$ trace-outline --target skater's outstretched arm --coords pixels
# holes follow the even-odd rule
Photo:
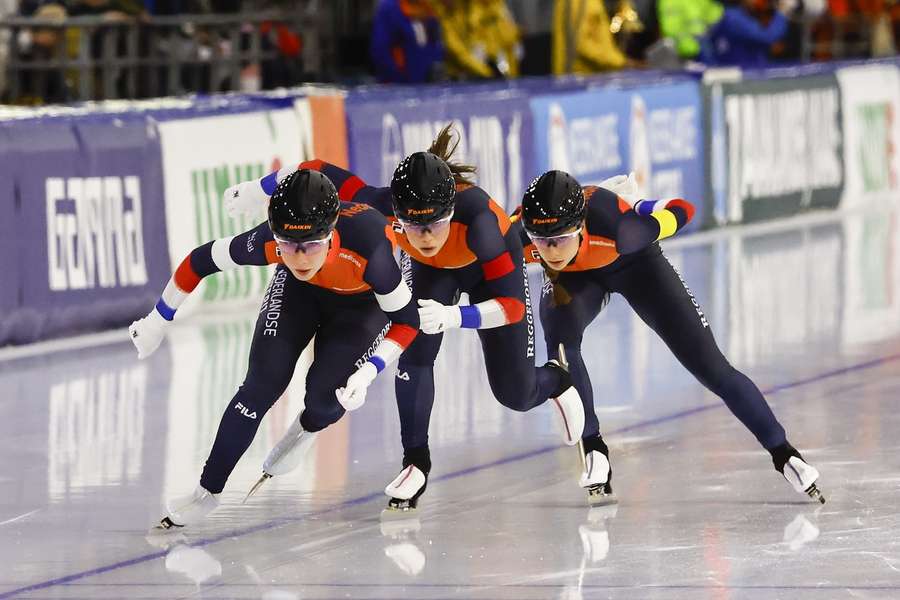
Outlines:
[[[155,351],[164,337],[166,325],[173,320],[178,309],[204,278],[212,274],[246,265],[260,266],[281,262],[272,233],[266,221],[250,230],[237,235],[210,241],[192,250],[182,261],[170,279],[155,307],[146,317],[132,323],[129,329],[130,336],[138,351],[139,358],[145,358]]]
[[[386,217],[393,216],[390,192],[388,187],[379,188],[369,185],[350,171],[324,161],[316,159],[279,169],[259,179],[240,183],[227,189],[224,193],[224,202],[229,214],[233,216],[240,214],[254,214],[262,211],[267,207],[269,198],[274,192],[278,184],[295,170],[308,169],[319,171],[326,175],[333,183],[341,200],[364,203],[374,207]]]
[[[670,237],[682,229],[693,217],[695,210],[692,204],[682,199],[672,199],[668,200],[641,200],[636,203],[633,209],[624,211],[621,216],[616,227],[616,251],[620,254],[630,254],[643,249],[660,240]]]

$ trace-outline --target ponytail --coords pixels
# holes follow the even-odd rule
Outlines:
[[[459,145],[460,139],[459,135],[455,130],[452,121],[442,129],[429,147],[428,152],[434,154],[443,160],[448,166],[457,184],[469,184],[473,183],[468,177],[477,171],[477,167],[470,165],[462,164],[452,161],[451,158]],[[456,136],[455,142],[453,139],[454,132]]]

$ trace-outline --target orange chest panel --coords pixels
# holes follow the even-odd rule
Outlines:
[[[413,259],[420,263],[437,268],[450,269],[462,268],[475,262],[477,257],[468,246],[466,239],[467,231],[467,226],[453,221],[450,226],[450,233],[447,241],[441,250],[434,257],[425,257],[410,244],[405,234],[398,233],[396,237],[398,245]]]
[[[591,235],[586,235],[584,238],[575,261],[564,269],[564,271],[582,271],[600,268],[610,265],[621,256],[617,253],[615,241],[601,236]]]
[[[339,294],[353,294],[365,292],[372,288],[364,280],[364,275],[368,260],[352,250],[342,247],[339,233],[335,230],[333,241],[324,265],[308,283],[324,288]]]
[[[616,251],[615,244],[613,240],[601,236],[589,235],[583,238],[581,246],[574,262],[562,270],[565,271],[583,271],[601,268],[610,265],[621,256]],[[540,255],[533,243],[525,247],[525,254],[527,262],[540,262]]]

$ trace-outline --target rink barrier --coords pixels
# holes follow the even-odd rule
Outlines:
[[[894,59],[726,73],[631,72],[597,77],[531,78],[510,82],[424,86],[373,86],[348,90],[310,86],[287,91],[106,103],[36,109],[0,107],[0,251],[6,259],[0,282],[0,345],[19,344],[75,333],[122,327],[149,310],[177,263],[198,244],[245,230],[265,217],[230,219],[221,208],[221,192],[233,183],[292,162],[318,157],[351,168],[372,185],[386,185],[400,157],[426,147],[440,127],[453,120],[462,134],[458,159],[479,165],[478,181],[509,211],[517,205],[529,181],[547,168],[568,168],[586,185],[622,172],[635,171],[644,197],[681,196],[698,206],[693,229],[897,199],[900,174],[900,61]],[[209,278],[179,314],[222,304],[254,302],[264,287],[269,272],[263,267]]]
[[[897,111],[900,106],[900,60],[889,59],[876,61],[822,64],[741,72],[707,72],[703,88],[704,99],[707,215],[704,227],[781,218],[810,210],[831,209],[885,199],[897,200],[899,194],[900,158],[896,150],[900,137],[900,120]]]

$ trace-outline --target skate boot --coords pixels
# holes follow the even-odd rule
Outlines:
[[[405,454],[403,463],[404,467],[397,477],[386,486],[385,493],[390,499],[387,507],[383,510],[381,515],[382,519],[405,519],[418,517],[417,508],[418,500],[426,490],[428,474],[431,467],[430,454],[428,446],[409,450]]]
[[[214,494],[199,486],[189,495],[174,498],[167,502],[167,515],[161,519],[158,529],[178,528],[201,521],[210,513],[218,507],[219,503],[218,494]]]
[[[581,438],[583,432],[585,419],[583,403],[578,392],[572,383],[571,377],[566,367],[556,360],[551,360],[543,366],[560,370],[562,377],[562,384],[557,395],[550,398],[556,409],[557,419],[563,434],[564,444],[571,446],[576,445]]]
[[[770,450],[775,468],[779,471],[798,493],[805,493],[812,499],[824,504],[826,500],[816,485],[819,475],[818,470],[806,462],[801,455],[793,446],[787,443]]]
[[[582,445],[584,456],[584,470],[578,484],[587,490],[588,496],[588,501],[591,506],[603,506],[616,503],[617,499],[611,487],[611,468],[608,458],[608,448],[600,435],[582,439]]]
[[[301,425],[301,412],[282,437],[271,450],[264,461],[262,475],[246,496],[244,502],[259,489],[264,482],[274,476],[286,474],[297,468],[304,458],[314,442],[316,436],[316,432],[306,432]]]

